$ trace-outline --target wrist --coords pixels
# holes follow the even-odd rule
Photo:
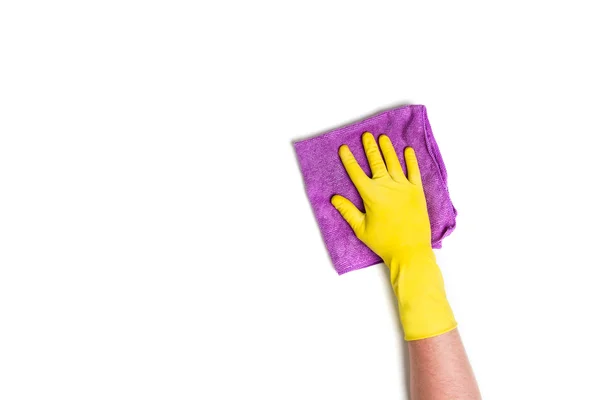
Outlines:
[[[439,335],[455,328],[457,324],[454,318],[453,313],[447,300],[442,276],[438,266],[431,246],[416,246],[404,248],[389,259],[390,279],[393,289],[397,297],[400,317],[405,333],[405,340],[415,340]]]
[[[401,268],[416,264],[431,263],[431,262],[436,263],[435,255],[431,246],[431,245],[426,244],[424,245],[411,245],[399,246],[394,252],[394,253],[383,259],[385,264],[391,269],[394,268]]]

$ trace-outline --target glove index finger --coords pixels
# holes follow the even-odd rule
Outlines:
[[[356,160],[354,156],[351,151],[347,145],[342,145],[339,149],[339,155],[344,166],[350,178],[355,186],[359,191],[363,186],[369,179]]]

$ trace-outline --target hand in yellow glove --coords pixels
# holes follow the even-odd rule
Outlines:
[[[398,300],[401,321],[404,328],[406,340],[417,340],[439,335],[454,329],[457,325],[445,294],[443,279],[431,247],[431,229],[416,155],[412,148],[405,148],[406,177],[390,140],[385,134],[379,137],[380,152],[372,133],[363,134],[363,144],[372,174],[370,179],[363,171],[346,145],[340,147],[339,152],[343,165],[362,198],[366,213],[361,212],[347,199],[339,195],[332,196],[331,202],[349,224],[359,239],[381,257],[390,270],[391,283]]]

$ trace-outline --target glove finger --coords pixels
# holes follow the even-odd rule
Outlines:
[[[372,174],[372,178],[375,179],[383,177],[387,175],[388,173],[384,163],[378,146],[373,135],[369,132],[363,133],[362,140],[363,146],[367,157]]]
[[[390,139],[387,135],[381,135],[379,138],[379,144],[384,157],[387,168],[387,170],[392,178],[393,179],[398,182],[407,180],[403,171],[396,152]]]
[[[354,156],[347,145],[342,145],[339,150],[339,154],[342,162],[350,178],[355,186],[358,189],[359,193],[369,179],[360,166],[356,160]]]
[[[410,146],[405,149],[405,159],[407,170],[407,176],[409,181],[415,185],[422,186],[421,176],[418,163],[415,152]]]
[[[332,205],[336,208],[341,215],[346,221],[357,235],[361,232],[365,216],[354,204],[344,197],[339,195],[334,195],[331,200]]]

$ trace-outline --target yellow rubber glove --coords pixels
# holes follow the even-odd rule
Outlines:
[[[378,255],[389,268],[391,282],[398,301],[400,317],[405,333],[405,340],[417,340],[439,335],[454,329],[457,325],[446,297],[443,279],[431,247],[431,229],[416,155],[412,148],[405,148],[405,158],[407,178],[404,174],[396,153],[388,136],[380,135],[379,142],[383,158],[372,134],[367,132],[362,136],[363,144],[372,174],[372,179],[363,172],[347,145],[340,146],[339,154],[347,172],[362,198],[366,213],[361,212],[347,199],[339,195],[332,196],[331,202],[349,224],[359,239]]]

